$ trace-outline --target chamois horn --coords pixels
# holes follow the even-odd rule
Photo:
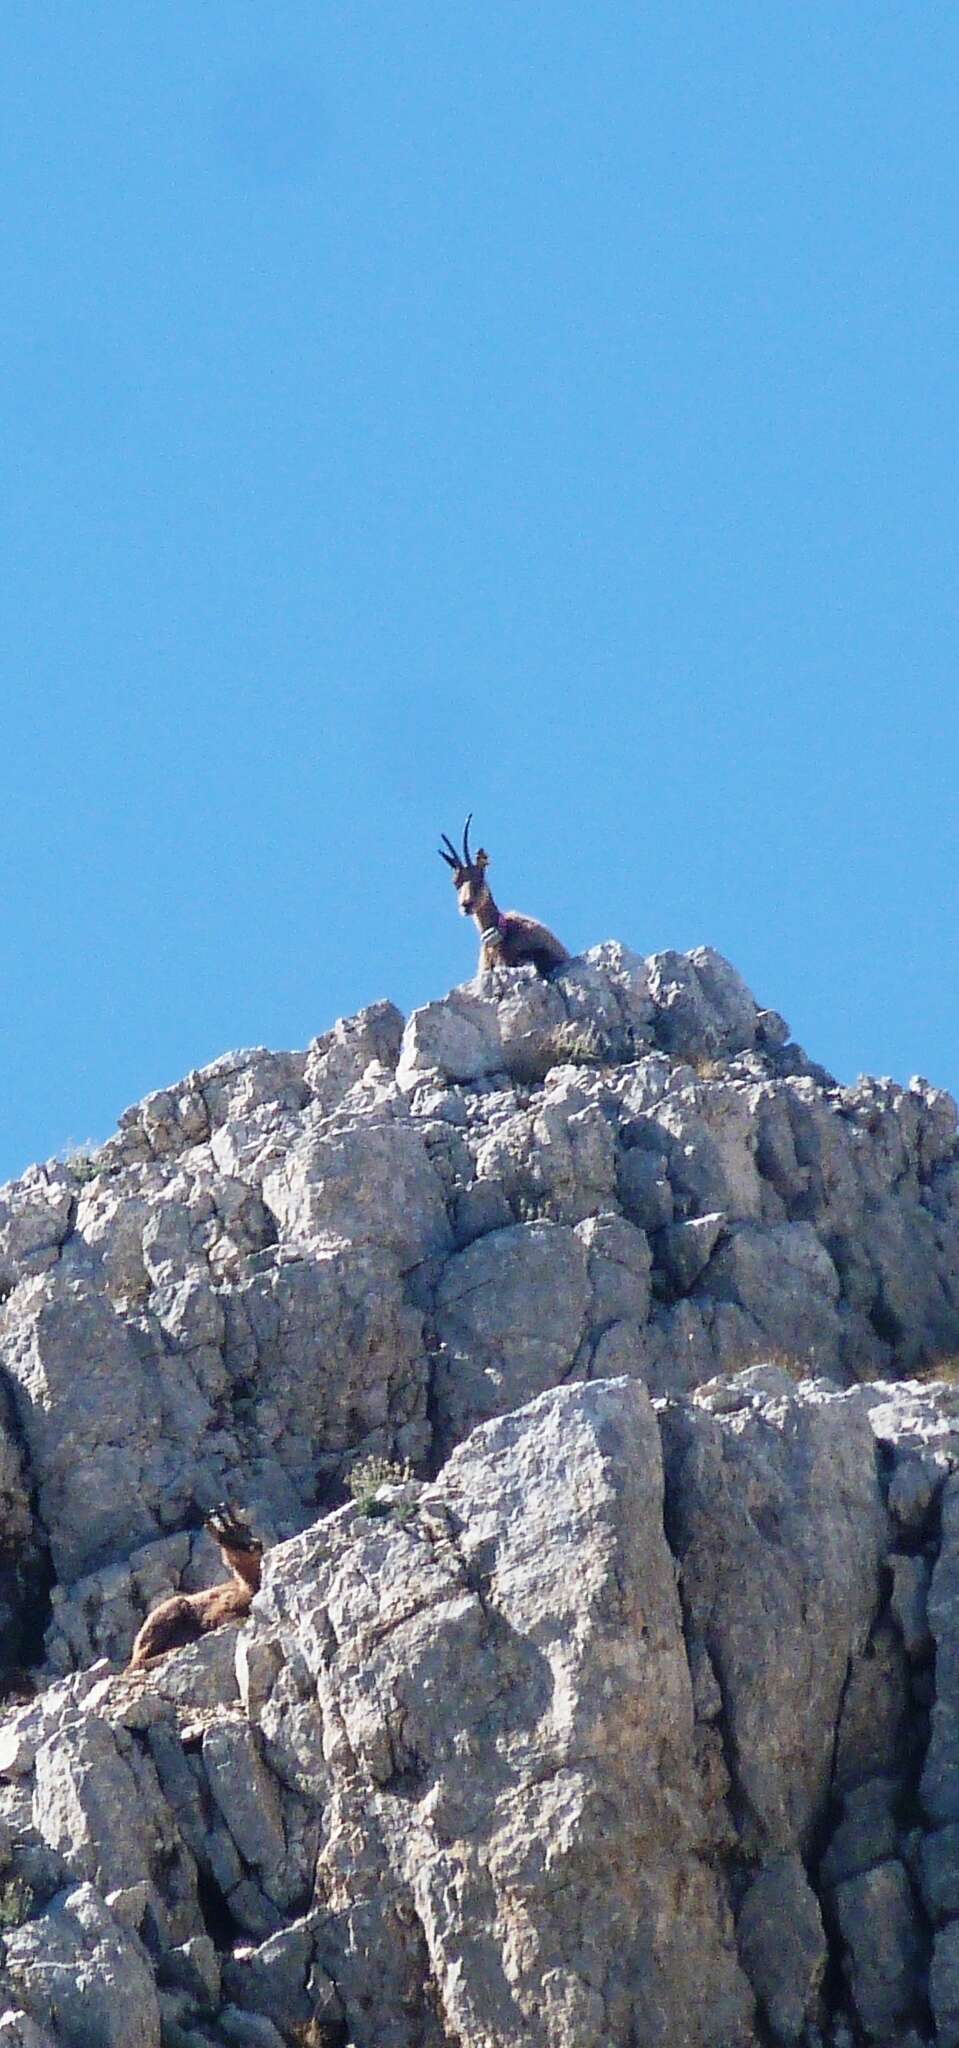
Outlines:
[[[442,832],[441,837],[449,851],[445,853],[442,848],[438,849],[441,858],[453,869],[459,869],[463,865],[461,857],[456,851],[447,835]]]
[[[468,867],[472,866],[472,859],[469,847],[468,833],[473,814],[471,812],[467,817],[463,834],[464,864]]]

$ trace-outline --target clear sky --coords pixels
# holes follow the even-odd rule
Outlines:
[[[942,4],[550,3],[264,0],[5,0],[0,16],[0,286],[3,294],[0,812],[4,908],[0,1026],[0,1178],[67,1145],[105,1138],[126,1103],[235,1045],[297,1045],[380,994],[408,1009],[472,974],[477,949],[434,848],[472,807],[501,901],[543,916],[574,950],[614,935],[641,951],[713,943],[841,1079],[865,1069],[959,1086],[957,919],[956,437],[959,12]]]

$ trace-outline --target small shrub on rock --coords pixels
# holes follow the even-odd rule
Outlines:
[[[10,1877],[0,1882],[0,1929],[17,1928],[31,1917],[35,1902],[33,1890],[24,1880],[16,1877]]]
[[[347,1477],[347,1486],[352,1498],[361,1512],[371,1518],[383,1517],[394,1511],[394,1504],[380,1498],[381,1488],[405,1485],[413,1476],[409,1461],[397,1462],[377,1453],[354,1463]]]

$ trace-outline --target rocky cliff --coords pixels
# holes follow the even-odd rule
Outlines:
[[[318,2048],[747,2048],[747,2044],[959,2044],[959,1389],[959,1161],[955,1104],[927,1082],[835,1084],[713,951],[639,959],[608,943],[544,983],[527,969],[464,988],[404,1019],[386,1002],[338,1025],[303,1053],[235,1053],[130,1110],[100,1152],[35,1169],[0,1193],[0,1609],[8,1696],[0,1733],[0,2044],[101,2043],[120,2048],[299,2043]],[[229,1497],[270,1544],[252,1617],[133,1677],[120,1670],[149,1607],[218,1575],[202,1511]]]

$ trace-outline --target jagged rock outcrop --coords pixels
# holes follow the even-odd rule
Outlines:
[[[296,1054],[236,1053],[139,1105],[93,1157],[35,1169],[0,1194],[0,1493],[2,1642],[11,1685],[29,1662],[41,1691],[0,1720],[0,2041],[338,2042],[368,2048],[804,2043],[959,2041],[959,1390],[901,1378],[959,1354],[959,1164],[954,1103],[926,1082],[835,1084],[709,949],[645,961],[607,944],[545,982],[529,970],[496,976],[403,1018],[381,1003]],[[208,1584],[218,1566],[201,1511],[232,1494],[271,1545],[250,1624],[206,1638],[136,1680],[117,1674],[145,1612],[168,1592]],[[349,1472],[369,1455],[409,1463],[414,1477],[343,1507]]]
[[[71,2027],[61,1948],[79,1915],[82,1967],[105,2000],[118,1974],[140,1986],[133,2010],[151,2013],[148,1974],[166,2040],[264,2040],[354,2040],[357,2048],[505,2044],[841,2042],[845,2008],[870,2041],[921,2041],[930,1999],[942,2041],[950,2039],[959,1884],[949,1797],[948,1715],[927,1747],[933,1640],[948,1652],[953,1613],[932,1598],[924,1637],[904,1615],[900,1557],[948,1580],[951,1534],[939,1547],[938,1494],[959,1483],[959,1428],[947,1429],[950,1390],[848,1389],[757,1367],[655,1405],[635,1378],[560,1386],[473,1431],[431,1482],[405,1481],[333,1512],[271,1550],[249,1625],[187,1648],[147,1674],[74,1673],[7,1714],[0,1741],[0,1812],[7,1866],[0,1897],[28,1885],[34,1910],[6,1940],[0,1990],[36,2024]],[[939,1471],[920,1525],[908,1467]]]

